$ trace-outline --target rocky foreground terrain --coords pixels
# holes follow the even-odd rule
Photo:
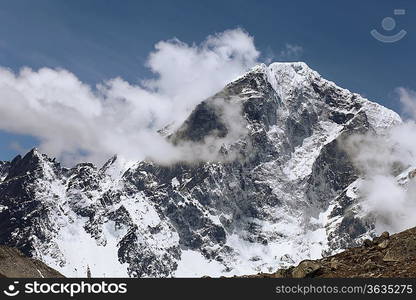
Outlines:
[[[309,278],[313,277],[336,278],[357,278],[361,277],[366,278],[395,277],[403,278],[406,277],[416,277],[416,227],[391,236],[386,232],[370,240],[365,240],[362,246],[348,249],[338,254],[317,260],[305,260],[295,267],[290,267],[286,269],[280,269],[276,272],[272,273],[263,273],[256,275],[245,277],[281,278]]]
[[[55,270],[49,267],[40,261],[35,259],[29,258],[23,255],[23,253],[16,249],[0,245],[0,278],[60,278],[65,277]]]

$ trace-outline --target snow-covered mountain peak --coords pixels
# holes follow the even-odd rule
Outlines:
[[[295,90],[307,87],[313,81],[320,79],[321,77],[317,72],[313,70],[304,62],[274,62],[267,66],[266,64],[260,64],[255,66],[247,73],[235,81],[237,81],[242,78],[255,74],[260,74],[266,77],[267,80],[271,85],[279,96],[284,100],[287,94],[289,94]]]
[[[318,78],[321,76],[317,72],[312,69],[304,62],[275,62],[270,64],[267,68],[271,75],[275,75],[277,77],[287,77],[294,78],[298,76],[306,77],[310,79],[314,78]]]
[[[333,101],[338,99],[343,101],[334,102],[334,109],[346,112],[344,102],[356,103],[363,107],[361,108],[367,115],[370,122],[376,130],[382,130],[398,124],[402,122],[401,118],[397,113],[378,104],[362,97],[358,94],[350,92],[349,90],[338,86],[333,82],[323,78],[320,74],[311,68],[305,62],[274,62],[268,66],[264,64],[257,65],[244,76],[249,76],[249,74],[262,74],[266,76],[267,80],[276,92],[279,97],[284,101],[288,99],[303,99],[300,97],[293,97],[297,94],[307,94],[325,100],[324,96],[327,92],[331,92],[337,98],[330,99]]]
[[[55,161],[47,157],[47,155],[41,153],[37,148],[34,148],[22,157],[19,155],[17,156],[10,162],[7,177],[6,179],[22,176],[27,176],[31,175],[36,177],[45,175],[45,172],[50,173],[51,168],[54,168]]]

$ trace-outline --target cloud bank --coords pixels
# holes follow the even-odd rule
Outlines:
[[[409,118],[402,124],[390,129],[383,135],[377,136],[373,134],[354,136],[348,141],[347,148],[355,165],[361,172],[365,178],[361,185],[360,191],[362,200],[361,205],[364,212],[374,217],[376,221],[376,229],[378,233],[383,231],[398,232],[416,225],[416,177],[414,172],[416,168],[416,92],[405,88],[397,88],[397,95],[403,107],[403,113]]]
[[[190,45],[175,39],[157,43],[147,62],[147,67],[154,73],[154,77],[133,85],[120,78],[115,78],[92,87],[82,82],[68,70],[43,68],[37,71],[25,68],[16,74],[9,70],[0,67],[0,129],[14,133],[34,136],[40,140],[40,149],[70,165],[80,161],[90,161],[100,164],[116,153],[128,159],[139,160],[148,157],[166,160],[175,159],[179,154],[180,149],[175,149],[158,134],[157,130],[169,124],[179,126],[195,106],[203,100],[219,91],[225,85],[255,65],[260,53],[255,47],[253,38],[241,29],[234,29],[206,37],[205,41],[198,45]]]

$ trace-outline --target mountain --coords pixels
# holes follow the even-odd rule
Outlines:
[[[4,246],[0,246],[0,278],[63,278],[63,275],[47,266],[39,260],[29,258],[25,256],[17,249]]]
[[[259,65],[226,86],[217,94],[201,102],[179,128],[162,130],[165,138],[184,154],[181,159],[163,164],[151,159],[133,163],[115,155],[101,168],[84,162],[71,168],[62,167],[57,161],[34,149],[23,157],[17,156],[13,161],[0,163],[0,244],[16,247],[27,255],[39,259],[67,276],[85,276],[89,267],[92,276],[151,277],[255,274],[261,272],[272,272],[280,267],[334,253],[346,248],[359,245],[363,240],[375,234],[373,217],[361,213],[357,191],[362,177],[343,148],[344,140],[354,134],[370,132],[380,134],[402,121],[396,113],[324,79],[304,63],[274,63],[268,66]]]
[[[309,260],[302,261],[299,265],[285,269],[281,269],[274,273],[270,274],[258,274],[245,277],[270,278],[314,278],[318,277],[331,278],[378,278],[382,277],[387,278],[403,278],[407,277],[412,278],[416,278],[416,228],[412,228],[391,236],[386,232],[379,236],[375,236],[373,240],[366,239],[363,244],[358,247],[348,249],[333,256],[313,261]]]

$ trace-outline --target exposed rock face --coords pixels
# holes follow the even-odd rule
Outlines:
[[[0,218],[0,243],[17,247],[26,254],[40,259],[69,276],[84,276],[89,268],[92,276],[121,276],[148,277],[246,274],[274,270],[280,266],[329,253],[357,244],[372,234],[372,220],[360,216],[356,193],[359,177],[343,148],[343,141],[352,134],[372,131],[378,133],[402,121],[397,114],[329,82],[302,63],[276,63],[269,66],[260,65],[227,86],[217,94],[198,105],[185,123],[167,138],[176,145],[205,145],[217,158],[211,161],[177,162],[167,166],[150,161],[126,162],[115,156],[101,169],[87,162],[68,169],[35,150],[0,167]]]
[[[3,246],[0,246],[0,278],[63,278],[64,276],[55,270],[49,267],[40,261],[38,260],[29,258],[25,256],[17,249]]]
[[[416,227],[403,232],[390,236],[383,233],[380,237],[376,237],[372,240],[367,240],[366,244],[359,247],[349,249],[336,255],[318,260],[301,262],[298,266],[285,269],[281,269],[274,273],[270,274],[260,274],[247,277],[291,278],[321,277],[344,278],[351,278],[362,277],[366,278],[373,277],[408,277],[412,278],[416,277]]]
[[[293,278],[302,278],[313,277],[316,273],[320,271],[321,267],[321,265],[320,264],[313,261],[308,260],[304,260],[306,261],[303,261],[296,267],[291,271],[291,274]]]

